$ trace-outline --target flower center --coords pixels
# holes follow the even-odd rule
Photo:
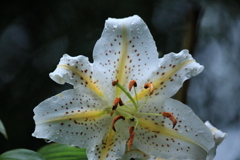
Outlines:
[[[154,89],[154,87],[152,83],[145,83],[144,88],[149,90],[149,91],[145,98],[144,102],[140,105],[139,106],[139,101],[138,99],[136,90],[137,84],[135,80],[130,81],[128,86],[128,90],[118,83],[118,80],[113,80],[112,85],[117,87],[121,90],[122,90],[132,103],[134,107],[130,107],[123,103],[120,97],[116,97],[113,103],[112,111],[110,112],[110,116],[114,115],[118,115],[112,120],[112,128],[116,133],[116,130],[114,126],[116,122],[120,119],[126,120],[124,119],[126,119],[132,122],[135,122],[135,126],[131,126],[129,129],[129,134],[130,134],[129,138],[127,142],[128,148],[129,151],[131,147],[133,142],[134,136],[134,130],[137,128],[138,124],[138,115],[146,115],[163,116],[168,118],[172,121],[173,125],[173,129],[174,128],[177,122],[177,121],[173,114],[169,112],[162,112],[161,114],[153,113],[145,113],[139,112],[141,109],[145,107],[148,99],[151,94],[152,96]],[[133,88],[134,88],[134,92],[135,98],[133,98],[129,92]],[[120,105],[120,107],[117,106]]]

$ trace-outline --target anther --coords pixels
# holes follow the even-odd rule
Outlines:
[[[112,82],[112,86],[113,86],[117,85],[118,81],[118,79],[117,79],[113,81]]]
[[[118,104],[121,106],[125,105],[124,104],[121,99],[121,98],[116,97],[114,101],[113,100],[113,105],[112,110],[110,114],[112,116],[114,112],[117,108]]]
[[[168,118],[172,121],[173,125],[172,130],[174,128],[177,123],[177,121],[173,114],[169,112],[162,112],[162,114],[163,116]]]
[[[129,83],[128,88],[130,92],[133,86],[136,87],[137,87],[137,84],[135,80],[131,80]]]
[[[114,101],[113,102],[113,108],[116,109],[118,104],[119,104],[119,102],[121,98],[116,97]]]
[[[130,136],[129,137],[127,142],[128,150],[129,152],[131,148],[131,146],[132,146],[135,134],[134,131],[134,126],[131,126],[129,129]]]
[[[125,105],[124,104],[121,99],[120,97],[119,100],[118,104],[121,106]]]
[[[149,87],[150,94],[151,96],[154,90],[154,87],[152,83],[146,83],[144,86],[145,89],[148,89]]]
[[[116,132],[115,126],[114,126],[117,120],[121,119],[125,120],[125,117],[121,116],[123,115],[119,115],[113,119],[112,122],[111,126],[114,131]]]

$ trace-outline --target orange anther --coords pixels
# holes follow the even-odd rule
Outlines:
[[[152,83],[146,83],[144,86],[145,89],[148,89],[149,87],[150,94],[151,96],[154,90],[154,87]]]
[[[137,87],[137,84],[135,80],[131,80],[129,83],[128,88],[130,92],[133,86],[136,87]]]
[[[112,86],[114,86],[118,83],[118,79],[117,79],[113,81],[112,82]]]
[[[121,101],[121,98],[116,97],[114,101],[113,102],[113,110],[115,110],[116,109],[118,104],[119,104],[119,101]]]
[[[177,123],[177,121],[173,114],[169,112],[162,112],[162,114],[163,116],[168,118],[172,121],[173,125],[172,130],[174,128]]]
[[[123,115],[119,115],[113,119],[112,122],[111,126],[114,131],[116,132],[115,126],[114,126],[117,120],[121,119],[125,120],[125,117],[121,116]]]
[[[116,97],[114,101],[113,100],[113,105],[112,110],[110,114],[112,116],[114,112],[117,108],[118,104],[121,106],[125,105],[124,104],[121,99],[121,98]]]
[[[119,105],[122,106],[125,104],[123,103],[120,97],[119,100]]]
[[[129,152],[131,148],[131,146],[132,146],[135,134],[134,131],[134,126],[131,126],[129,129],[130,136],[129,137],[127,142],[128,150]]]

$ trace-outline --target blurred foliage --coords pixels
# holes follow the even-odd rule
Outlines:
[[[31,150],[25,149],[16,149],[5,152],[4,153],[0,155],[0,160],[67,160],[87,160],[86,149],[78,148],[62,144],[53,143],[51,144],[46,145],[38,150],[38,152],[35,152]]]
[[[31,150],[23,149],[13,149],[15,150],[8,151],[0,155],[0,160],[45,160],[41,155]]]
[[[38,152],[40,154],[47,160],[82,160],[87,160],[86,149],[78,148],[70,146],[63,144],[52,143],[52,144],[47,145],[39,149]]]
[[[0,133],[2,133],[5,138],[8,139],[6,131],[4,126],[1,120],[0,121]]]

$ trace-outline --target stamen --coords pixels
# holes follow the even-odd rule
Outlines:
[[[129,129],[130,136],[129,137],[127,142],[128,148],[128,150],[129,152],[133,143],[135,133],[134,132],[134,126],[131,126]]]
[[[113,86],[117,85],[118,81],[118,79],[117,79],[113,81],[112,82],[112,86]]]
[[[173,125],[172,130],[174,128],[177,123],[177,121],[173,114],[169,112],[162,112],[162,114],[163,116],[168,118],[172,121]]]
[[[129,83],[128,88],[130,92],[133,86],[136,87],[137,87],[137,84],[135,80],[131,80]]]
[[[122,106],[125,104],[123,103],[120,97],[119,100],[119,105]]]
[[[131,100],[135,107],[135,110],[137,110],[137,105],[133,98],[130,94],[122,85],[118,83],[118,80],[114,80],[113,82],[112,80],[112,85],[115,86],[115,85],[125,93],[130,100]]]
[[[113,108],[116,109],[118,104],[119,104],[120,98],[116,97],[114,101],[113,102]]]
[[[146,103],[148,99],[149,95],[147,95],[144,101],[144,102],[141,107],[138,108],[138,110],[140,110],[147,105],[146,104]]]
[[[116,97],[114,101],[113,100],[113,105],[112,110],[110,114],[112,117],[112,115],[117,108],[118,104],[121,106],[125,105],[124,104],[121,99],[121,98]]]
[[[123,115],[119,115],[113,119],[112,122],[111,126],[114,131],[116,132],[115,126],[114,126],[117,120],[121,119],[125,120],[125,117],[121,116]]]
[[[154,87],[152,83],[146,83],[144,86],[145,89],[148,89],[149,87],[149,91],[150,95],[152,95],[154,90]]]

